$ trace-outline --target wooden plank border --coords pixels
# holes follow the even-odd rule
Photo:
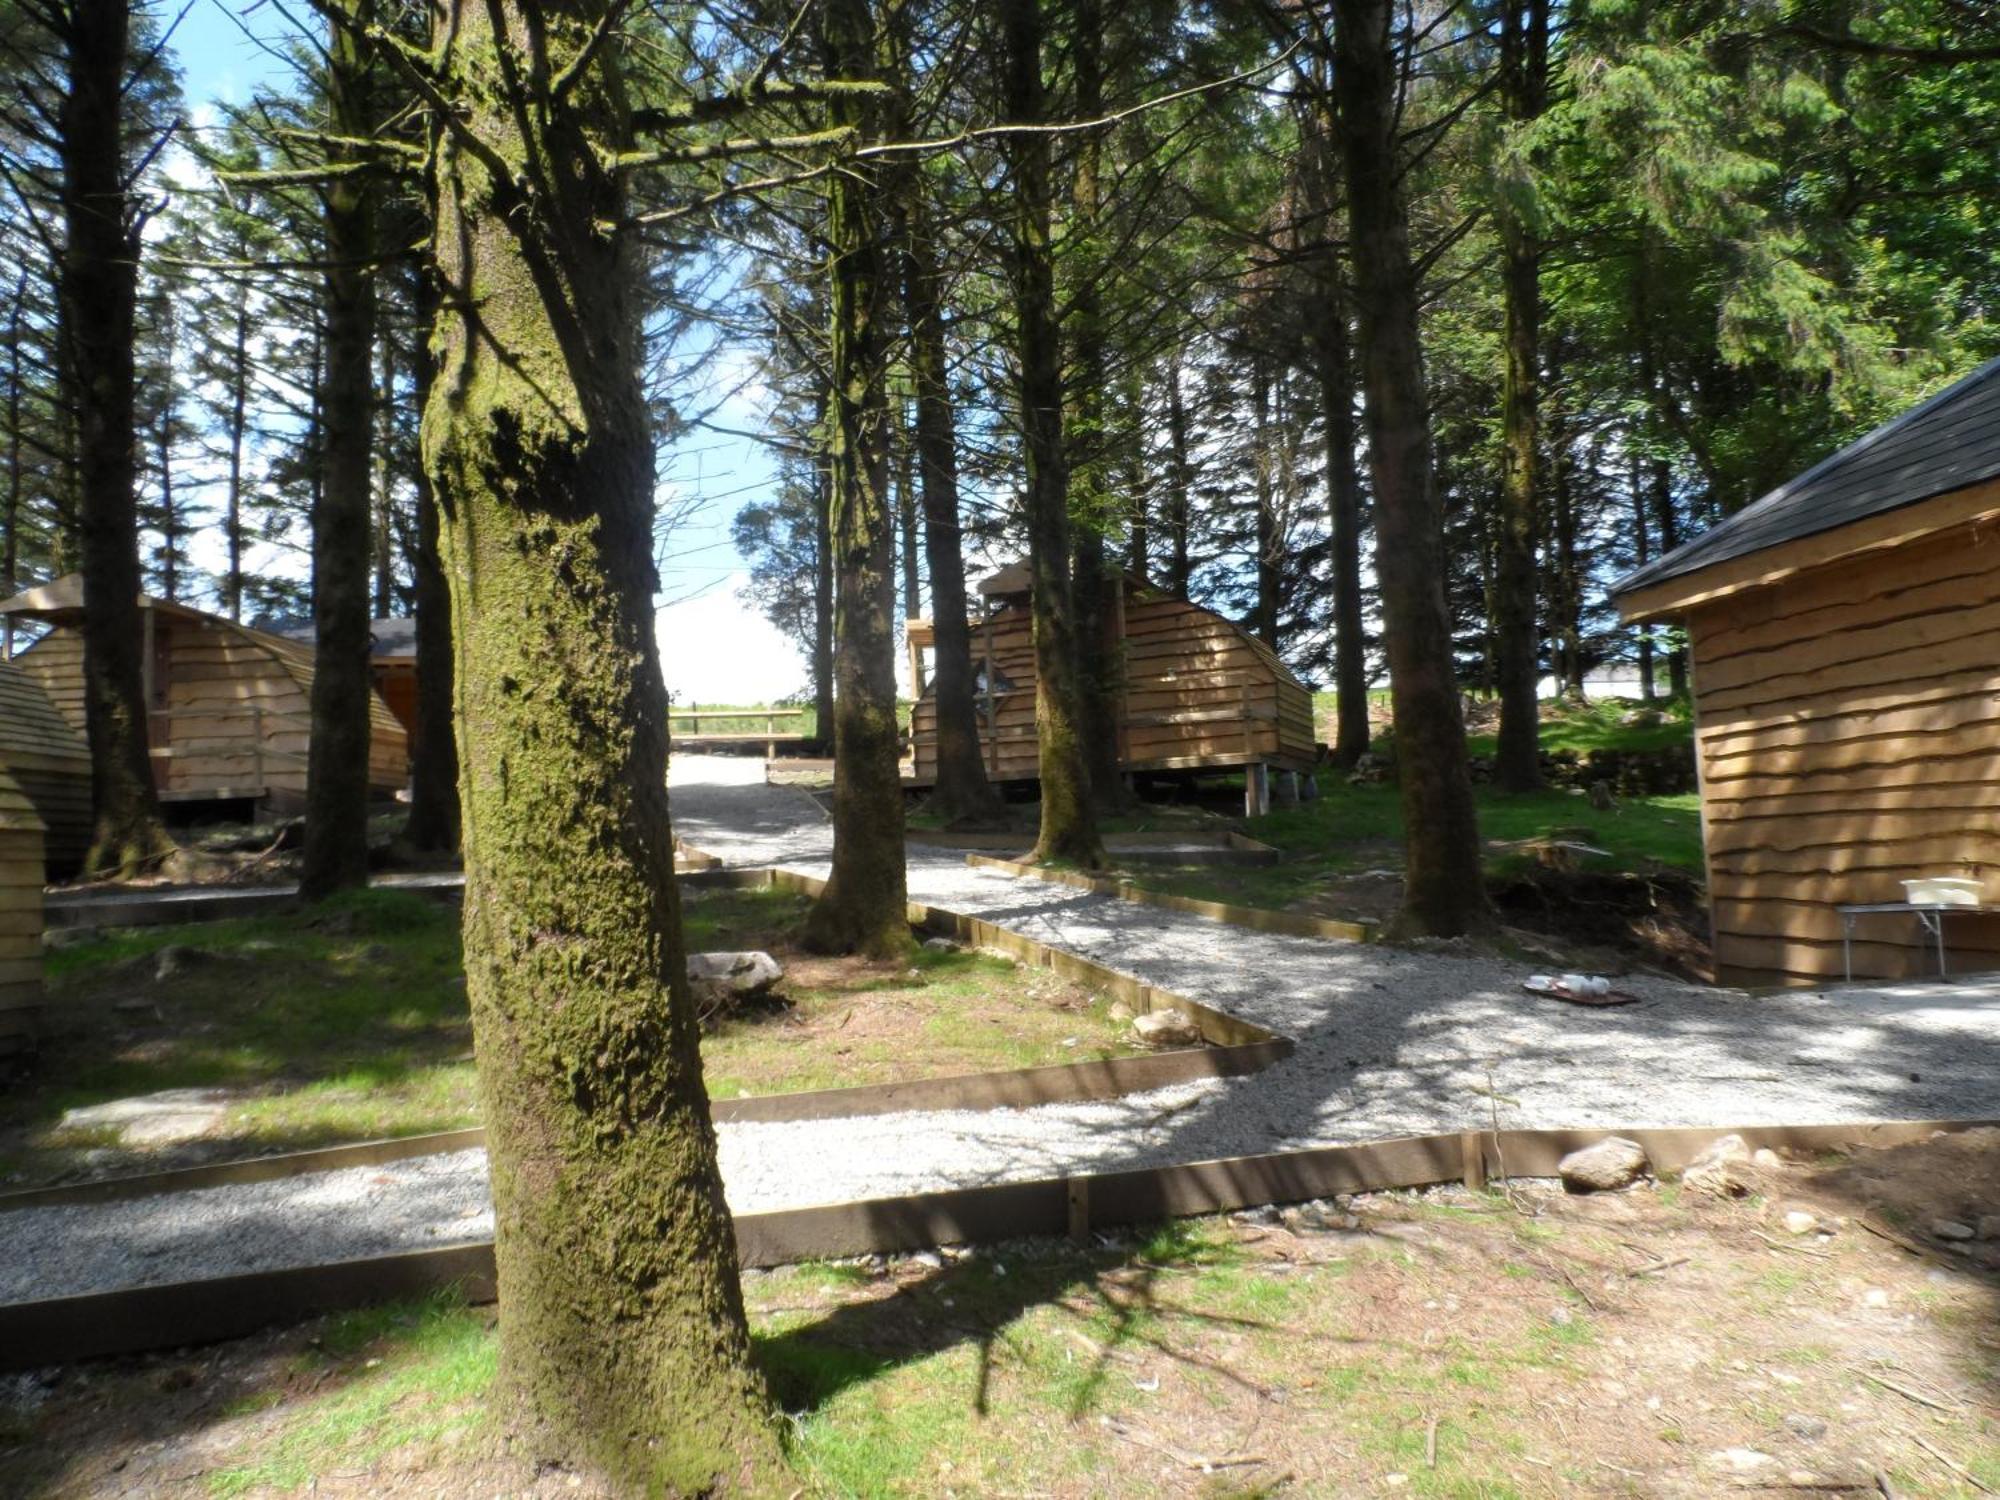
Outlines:
[[[1104,836],[1108,852],[1144,861],[1155,859],[1189,865],[1260,866],[1280,862],[1281,850],[1239,832],[1203,830],[1183,834],[1168,832],[1115,833]],[[906,830],[905,842],[921,847],[1002,855],[1024,856],[1035,840],[1033,834],[975,833],[954,834],[938,830],[916,829]],[[1148,853],[1154,849],[1172,853]]]
[[[1246,1021],[984,921],[938,908],[911,905],[912,925],[973,942],[1112,993],[1140,1011],[1176,1008],[1194,1019],[1210,1046],[1074,1063],[759,1096],[711,1099],[712,1118],[718,1123],[773,1123],[839,1119],[908,1112],[976,1111],[1117,1098],[1199,1080],[1241,1076],[1261,1071],[1293,1052],[1294,1042]],[[0,1210],[116,1201],[407,1160],[484,1146],[483,1128],[472,1128],[379,1140],[0,1194]],[[822,882],[798,872],[710,867],[680,879],[685,885],[714,888],[784,888],[815,896]]]
[[[2000,1124],[1989,1119],[1663,1128],[1465,1131],[1229,1159],[1034,1180],[734,1216],[739,1262],[757,1268],[821,1258],[908,1251],[949,1243],[987,1243],[1033,1236],[1082,1238],[1090,1231],[1349,1193],[1429,1186],[1483,1178],[1483,1166],[1503,1161],[1511,1176],[1551,1176],[1562,1155],[1617,1133],[1642,1143],[1657,1168],[1673,1172],[1723,1135],[1739,1135],[1747,1147],[1808,1152],[1857,1147],[1880,1148]],[[491,1301],[495,1294],[490,1241],[324,1264],[0,1305],[0,1370],[31,1369],[83,1359],[241,1337],[276,1323],[455,1286],[472,1302]]]
[[[1128,880],[1116,880],[969,853],[965,860],[974,867],[996,870],[1017,877],[1028,877],[1225,923],[1277,934],[1337,941],[1371,942],[1380,931],[1374,921],[1331,919],[1202,900],[1153,891]]]

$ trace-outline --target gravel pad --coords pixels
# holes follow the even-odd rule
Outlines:
[[[1598,1011],[1527,996],[1519,987],[1528,970],[1488,959],[1264,934],[1053,884],[970,868],[952,851],[911,849],[911,899],[977,915],[1294,1037],[1298,1051],[1264,1073],[1091,1104],[721,1127],[722,1168],[732,1208],[747,1212],[1085,1171],[1103,1171],[1472,1127],[1661,1126],[2000,1116],[2000,982],[1754,995],[1638,977],[1620,982],[1640,1004]],[[41,1295],[434,1245],[491,1233],[478,1152],[134,1203],[0,1213],[0,1298]],[[676,757],[673,796],[677,833],[732,865],[779,864],[823,875],[830,837],[821,808],[800,789],[766,786],[756,759]]]

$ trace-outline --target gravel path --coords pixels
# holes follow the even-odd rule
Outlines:
[[[1530,999],[1518,989],[1524,970],[1490,960],[1257,933],[1055,885],[972,869],[950,851],[911,849],[912,898],[978,915],[1294,1037],[1296,1054],[1261,1074],[1106,1102],[1021,1111],[945,1112],[814,1123],[730,1125],[721,1130],[722,1167],[732,1208],[745,1212],[1085,1170],[1107,1170],[1485,1125],[1496,1106],[1503,1127],[1685,1125],[2000,1116],[2000,982],[1753,996],[1655,980],[1629,981],[1642,1004],[1600,1012]],[[197,1193],[172,1201],[0,1213],[0,1299],[175,1278],[202,1264],[219,1270],[283,1252],[288,1228],[300,1259],[332,1259],[489,1234],[487,1219],[459,1217],[467,1203],[484,1203],[484,1160],[465,1152],[423,1164]],[[736,866],[775,863],[823,874],[830,840],[822,811],[802,790],[764,785],[759,760],[689,756],[675,761],[674,814],[682,838]],[[214,1227],[242,1221],[255,1235]],[[323,1213],[330,1191],[342,1211]]]

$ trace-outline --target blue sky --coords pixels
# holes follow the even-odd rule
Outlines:
[[[763,446],[749,439],[699,432],[662,458],[663,500],[692,497],[694,504],[673,534],[663,568],[659,632],[667,684],[681,702],[763,702],[804,688],[808,675],[797,649],[736,596],[744,568],[729,539],[730,524],[738,508],[771,486],[776,470]],[[243,103],[260,87],[282,85],[284,68],[244,34],[246,28],[263,40],[281,40],[309,15],[301,5],[223,4],[221,0],[196,0],[172,38],[190,115],[197,125],[212,115],[203,105]],[[764,422],[754,388],[729,397],[715,419],[730,427],[756,431]],[[734,362],[725,361],[717,394],[726,388]]]

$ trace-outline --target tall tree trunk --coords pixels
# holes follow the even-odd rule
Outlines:
[[[921,482],[934,643],[933,695],[937,729],[937,777],[931,805],[947,825],[991,817],[999,810],[999,800],[986,775],[979,736],[960,513],[955,416],[949,388],[947,350],[936,249],[919,173],[904,174],[905,201],[903,286],[915,400],[915,446]]]
[[[887,406],[894,457],[898,555],[902,593],[903,619],[920,618],[922,608],[919,525],[920,507],[916,482],[916,459],[905,393],[900,388],[889,393]],[[923,684],[913,680],[912,697],[922,694]],[[895,285],[893,267],[889,272],[891,289]]]
[[[1104,857],[1093,807],[1083,734],[1082,698],[1070,573],[1071,544],[1063,434],[1062,384],[1052,265],[1050,151],[1047,133],[1031,131],[1006,137],[1013,182],[1011,268],[1018,323],[1019,410],[1026,475],[1025,505],[1030,555],[1032,620],[1037,674],[1037,719],[1041,816],[1034,860],[1069,860],[1089,869],[1102,866]],[[1013,124],[1042,122],[1046,92],[1042,76],[1040,0],[1000,0],[1004,42],[1004,113]]]
[[[417,533],[412,563],[416,645],[417,718],[412,759],[410,808],[403,834],[404,845],[414,853],[439,856],[457,853],[461,840],[450,589],[440,549],[442,502],[426,466],[419,463],[415,477]],[[419,266],[413,278],[417,333],[414,343],[413,397],[420,413],[430,404],[435,372],[429,336],[437,316],[437,295],[431,277]]]
[[[1377,536],[1376,558],[1391,679],[1397,756],[1406,845],[1405,899],[1396,925],[1406,932],[1451,935],[1490,923],[1445,596],[1440,507],[1435,485],[1418,326],[1419,286],[1410,249],[1398,136],[1401,89],[1391,0],[1335,0],[1338,108],[1344,148]]]
[[[239,300],[235,314],[230,357],[230,398],[226,435],[228,452],[224,523],[226,556],[223,601],[230,620],[242,621],[244,569],[243,458],[246,439],[248,388],[250,377],[248,354],[249,310]]]
[[[83,630],[85,720],[92,764],[94,834],[84,869],[97,874],[136,874],[171,848],[160,821],[147,738],[135,456],[134,351],[137,270],[142,230],[128,202],[121,126],[130,24],[129,0],[76,0],[69,6],[68,87],[60,109],[65,237],[59,284],[68,388],[66,405],[74,412],[79,547],[85,595]]]
[[[1253,541],[1256,591],[1253,615],[1256,635],[1275,650],[1278,646],[1279,585],[1278,530],[1274,491],[1270,371],[1264,355],[1252,355],[1256,510]]]
[[[814,530],[814,605],[812,665],[815,718],[815,739],[822,753],[831,753],[834,742],[835,706],[834,677],[834,630],[835,596],[831,474],[825,436],[829,396],[823,387],[817,392],[814,431],[823,446],[813,459]]]
[[[1122,435],[1120,440],[1130,533],[1127,554],[1127,571],[1142,585],[1150,582],[1151,556],[1150,482],[1146,473],[1146,444],[1144,438],[1145,377],[1141,366],[1129,365],[1119,418]]]
[[[548,80],[583,49],[606,13],[600,0],[451,0],[438,20],[449,36],[453,121],[439,131],[434,249],[440,280],[439,366],[422,430],[425,460],[444,506],[443,551],[453,599],[466,876],[464,950],[494,1199],[500,1332],[499,1396],[534,1455],[602,1471],[617,1492],[690,1495],[771,1487],[782,1466],[764,1391],[754,1369],[688,992],[666,784],[666,703],[656,631],[652,429],[640,377],[645,300],[642,250],[626,233],[627,199],[603,154],[630,145],[618,46],[606,47],[567,93],[552,98]]]
[[[829,880],[807,917],[804,940],[818,951],[893,956],[909,948],[896,694],[894,629],[896,518],[889,497],[887,372],[889,276],[882,187],[875,168],[852,162],[830,178],[827,190],[831,317],[830,526],[835,583],[833,852]],[[875,77],[878,42],[868,0],[828,0],[821,18],[827,76],[856,80]],[[862,140],[879,139],[880,106],[871,96],[843,92],[829,108],[833,124],[851,126]]]
[[[169,602],[179,602],[178,548],[181,542],[181,531],[174,488],[172,447],[173,417],[170,391],[165,393],[156,423],[154,436],[155,458],[159,473],[160,497],[160,530],[162,542],[159,556],[161,584],[160,597]],[[170,340],[167,351],[167,369],[171,371],[172,349]]]
[[[1497,206],[1505,319],[1501,427],[1503,471],[1494,579],[1493,634],[1500,713],[1494,767],[1494,784],[1504,792],[1529,792],[1543,787],[1539,750],[1539,652],[1536,544],[1540,533],[1541,456],[1538,423],[1540,336],[1539,250],[1534,229],[1516,199],[1503,188]],[[1502,96],[1506,115],[1514,131],[1526,130],[1542,113],[1546,92],[1548,0],[1503,0],[1501,23]]]
[[[24,306],[27,294],[27,273],[18,275],[10,305],[7,344],[8,359],[6,492],[0,503],[0,597],[12,597],[19,589],[22,502],[24,498],[23,365],[23,332]],[[13,620],[11,616],[0,624],[8,636],[0,648],[0,659],[11,658]]]
[[[1633,321],[1637,329],[1640,383],[1654,416],[1649,496],[1660,553],[1672,552],[1679,544],[1679,521],[1673,496],[1671,463],[1663,450],[1666,435],[1674,429],[1675,407],[1663,376],[1656,367],[1651,304],[1647,286],[1652,272],[1652,241],[1649,233],[1642,231],[1637,250],[1633,286],[1634,308]],[[1677,645],[1667,648],[1670,694],[1677,699],[1686,699],[1689,689],[1686,648]]]
[[[1332,555],[1336,725],[1333,759],[1338,766],[1351,767],[1369,748],[1368,686],[1362,580],[1361,485],[1356,457],[1355,392],[1344,283],[1335,250],[1329,248],[1323,261],[1322,304],[1315,319],[1318,372],[1323,413],[1326,472]]]
[[[1664,455],[1652,457],[1650,494],[1655,527],[1658,533],[1661,554],[1669,552],[1679,545],[1678,524],[1673,496],[1671,463]],[[1677,700],[1687,700],[1690,690],[1686,645],[1677,643],[1669,646],[1667,653],[1670,695]]]
[[[325,341],[319,465],[323,476],[312,519],[315,648],[300,894],[311,901],[366,882],[368,874],[369,743],[371,734],[370,551],[373,431],[373,336],[376,319],[374,252],[375,185],[350,173],[323,187]],[[347,19],[329,25],[327,85],[332,132],[347,141],[365,140],[375,127],[370,61],[355,33],[373,23],[373,0],[349,0]],[[353,148],[335,145],[328,153],[340,162]]]
[[[394,458],[397,363],[395,338],[384,328],[379,338],[380,358],[380,380],[375,409],[377,428],[374,439],[373,514],[371,537],[373,584],[372,615],[385,618],[395,615],[394,534],[392,523],[395,474]]]
[[[1165,518],[1170,549],[1165,587],[1175,598],[1188,600],[1191,581],[1190,542],[1192,470],[1188,421],[1181,387],[1180,355],[1177,351],[1167,361],[1168,424],[1170,449],[1167,514]]]
[[[1648,511],[1641,459],[1634,457],[1630,471],[1632,518],[1636,567],[1644,567],[1651,560]],[[1650,706],[1656,699],[1655,664],[1655,645],[1651,625],[1643,622],[1635,627],[1637,657],[1642,701]]]
[[[1071,199],[1072,221],[1067,262],[1076,280],[1069,299],[1071,347],[1067,376],[1064,443],[1069,514],[1073,541],[1071,568],[1080,687],[1080,725],[1091,793],[1100,808],[1123,806],[1125,793],[1119,749],[1123,641],[1118,636],[1122,584],[1107,556],[1105,531],[1113,522],[1108,470],[1110,447],[1105,416],[1106,365],[1100,283],[1101,136],[1093,130],[1077,141]],[[1069,35],[1077,117],[1093,120],[1103,114],[1103,16],[1100,0],[1072,0]]]
[[[1563,696],[1573,703],[1583,703],[1585,695],[1581,613],[1584,583],[1578,549],[1575,491],[1566,444],[1557,443],[1552,454],[1553,572],[1549,593]]]

